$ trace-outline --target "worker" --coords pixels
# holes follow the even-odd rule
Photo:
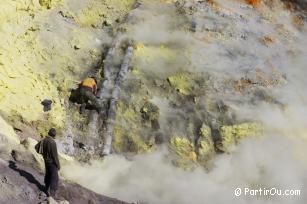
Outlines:
[[[95,77],[91,76],[83,80],[80,84],[79,91],[80,91],[81,103],[81,108],[80,112],[83,113],[89,100],[91,103],[98,112],[101,110],[101,106],[98,100],[96,95],[97,93],[97,81]]]
[[[41,154],[43,155],[45,166],[45,176],[44,180],[45,186],[45,192],[48,197],[52,197],[55,198],[59,180],[58,172],[60,169],[60,165],[58,157],[57,146],[55,140],[54,140],[56,136],[56,130],[53,128],[51,128],[48,133],[48,136],[47,136],[37,144],[35,146],[36,151]]]

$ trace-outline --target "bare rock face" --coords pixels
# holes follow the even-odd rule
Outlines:
[[[1,191],[0,202],[3,203],[37,203],[41,202],[46,199],[46,195],[43,193],[42,176],[34,170],[18,164],[12,161],[7,162],[2,160],[0,164],[1,182],[0,187]]]
[[[120,201],[116,199],[110,198],[93,192],[77,184],[70,183],[66,182],[68,183],[62,183],[59,189],[58,196],[60,200],[66,200],[70,202],[71,203],[77,204],[90,203],[94,204],[99,203],[112,204],[126,204],[126,202]]]
[[[17,203],[31,204],[36,203],[49,203],[49,202],[44,192],[43,178],[43,174],[30,166],[26,165],[26,164],[13,161],[8,161],[0,160],[0,203],[14,204]],[[56,200],[60,203],[65,203],[82,204],[87,203],[96,204],[126,204],[124,202],[111,198],[98,194],[85,188],[80,186],[80,185],[64,181],[62,181],[60,185],[56,196]]]

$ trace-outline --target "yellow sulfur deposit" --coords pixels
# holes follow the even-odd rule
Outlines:
[[[198,158],[200,163],[202,164],[206,164],[206,162],[212,158],[215,152],[214,145],[214,144],[211,137],[211,131],[210,127],[205,124],[203,124],[200,131],[200,136],[197,143],[198,145]]]
[[[131,106],[125,107],[123,103],[119,102],[117,109],[117,116],[116,120],[119,122],[115,124],[113,133],[114,137],[113,147],[116,152],[129,152],[142,153],[150,151],[153,145],[154,141],[150,141],[146,144],[144,140],[140,137],[141,129],[141,117]]]
[[[135,57],[138,58],[139,58],[147,62],[148,63],[154,62],[154,61],[162,58],[162,60],[173,60],[176,56],[175,52],[169,48],[164,46],[163,45],[158,47],[152,46],[146,46],[142,43],[138,43],[136,46]]]
[[[190,91],[191,91],[193,87],[190,79],[188,74],[186,73],[181,73],[170,77],[168,77],[168,80],[172,87],[173,87],[180,93],[184,95],[188,95]]]
[[[3,0],[0,3],[0,104],[1,114],[8,121],[14,123],[35,124],[35,128],[39,131],[44,134],[46,130],[52,126],[60,129],[64,127],[66,116],[64,101],[69,94],[69,89],[76,86],[75,81],[79,81],[83,74],[92,68],[92,63],[100,60],[101,55],[100,51],[103,38],[100,37],[102,30],[95,30],[91,25],[102,25],[104,20],[112,22],[126,14],[133,2],[132,0],[126,0],[104,1],[96,0],[80,1],[79,4],[75,4],[70,0],[21,0],[17,1]],[[49,99],[53,101],[51,111],[44,112],[41,103],[45,99]]]
[[[262,136],[263,132],[263,127],[261,124],[257,123],[243,123],[241,124],[230,126],[223,126],[220,128],[221,140],[220,144],[216,147],[221,150],[226,152],[231,151],[235,144],[248,137]]]
[[[193,144],[186,138],[175,136],[177,137],[172,137],[170,141],[170,148],[177,156],[178,157],[174,160],[174,164],[179,167],[184,169],[187,170],[191,169],[195,167],[195,163],[197,160],[197,155],[195,152],[195,148]]]
[[[43,61],[44,55],[37,39],[37,28],[32,19],[35,12],[39,13],[41,8],[40,4],[29,1],[20,1],[12,3],[5,0],[0,2],[0,7],[5,16],[1,16],[0,24],[1,28],[0,33],[0,65],[1,69],[0,74],[0,105],[2,113],[11,120],[16,120],[20,116],[23,121],[29,123],[44,118],[43,108],[41,102],[45,99],[49,99],[53,100],[52,111],[48,113],[48,119],[50,123],[58,127],[63,127],[63,119],[65,114],[61,99],[58,96],[57,87],[51,81],[48,76],[37,71],[43,65],[39,62]]]
[[[170,142],[171,149],[177,154],[182,157],[189,157],[190,153],[194,151],[194,146],[187,138],[177,137],[173,137]]]
[[[151,103],[148,101],[147,100],[143,106],[140,111],[142,115],[142,118],[146,120],[153,121],[157,121],[159,118],[160,112],[158,107],[152,103]]]
[[[189,157],[192,161],[196,162],[197,160],[197,154],[193,151],[194,152],[190,152]]]
[[[112,25],[114,21],[120,18],[123,18],[126,14],[127,8],[130,8],[134,2],[134,0],[107,0],[103,1],[90,1],[85,8],[84,8],[79,12],[77,13],[77,17],[76,19],[79,24],[83,26],[94,26],[92,27],[102,26],[103,22],[106,25]]]
[[[155,44],[149,44],[138,42],[135,46],[134,58],[133,62],[133,66],[137,68],[139,72],[143,74],[143,78],[150,74],[151,76],[155,76],[160,78],[163,77],[163,79],[181,72],[186,69],[186,66],[189,66],[188,61],[186,58],[189,53],[187,49],[183,50],[177,49],[167,44],[160,43],[159,45]],[[140,77],[139,73],[135,73],[139,75]]]

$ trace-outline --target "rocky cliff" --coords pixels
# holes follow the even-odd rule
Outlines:
[[[0,5],[0,95],[1,175],[2,201],[10,200],[14,203],[43,202],[39,187],[43,170],[42,158],[34,152],[33,146],[53,126],[60,132],[57,141],[63,165],[61,176],[68,195],[63,195],[63,199],[73,203],[86,203],[90,201],[96,203],[110,203],[114,201],[96,193],[103,194],[130,202],[159,203],[202,203],[206,199],[213,203],[226,203],[230,200],[234,202],[249,203],[248,196],[235,200],[233,190],[236,185],[255,187],[272,186],[302,188],[306,186],[306,174],[301,172],[307,167],[303,147],[306,143],[306,95],[305,91],[306,61],[306,1],[266,0],[210,0],[200,1],[178,0],[144,0],[140,1],[124,0],[1,0]],[[89,106],[83,115],[79,111],[80,105],[74,95],[80,81],[88,75],[95,75],[98,80],[100,103],[105,104],[103,113],[98,113]],[[287,199],[273,198],[273,203],[303,203],[305,196]],[[27,195],[16,196],[28,182],[32,183]],[[25,177],[21,170],[35,177],[35,185]],[[45,110],[43,100],[50,100],[52,108]],[[292,176],[290,165],[301,169]],[[254,203],[270,203],[262,198],[256,198]],[[112,155],[105,157],[105,149],[109,145]],[[83,195],[74,195],[79,190]],[[276,173],[281,179],[274,178]],[[292,145],[285,149],[287,143]]]

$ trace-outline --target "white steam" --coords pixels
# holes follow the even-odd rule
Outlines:
[[[301,157],[305,149],[306,141],[294,141],[280,137],[270,137],[257,140],[246,140],[238,147],[238,151],[230,155],[223,155],[217,158],[214,169],[207,174],[201,167],[191,172],[187,172],[173,166],[168,161],[164,150],[162,151],[145,155],[135,156],[131,161],[119,156],[113,156],[109,157],[103,162],[94,161],[91,165],[87,165],[81,166],[78,164],[63,167],[63,173],[66,178],[77,181],[82,185],[87,187],[99,193],[107,195],[132,202],[137,201],[148,203],[154,203],[167,204],[171,203],[184,204],[191,203],[195,204],[212,203],[218,204],[233,203],[269,203],[273,204],[282,203],[303,203],[307,197],[304,190],[306,186],[307,178],[306,172],[307,168],[306,160]],[[293,189],[297,189],[301,190],[301,196],[253,196],[245,196],[235,197],[234,190],[239,187],[244,188],[259,189],[260,187],[268,189],[274,187],[282,190]]]

